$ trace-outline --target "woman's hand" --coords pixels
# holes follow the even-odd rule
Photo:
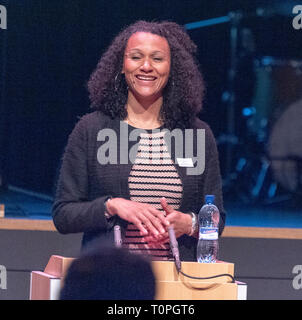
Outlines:
[[[164,215],[164,213],[158,210],[151,205],[144,203],[137,202],[129,200],[122,198],[112,198],[107,203],[107,210],[109,214],[113,215],[117,214],[121,218],[136,225],[140,231],[142,235],[151,235],[156,238],[161,234],[165,234],[166,228],[169,224],[168,219]]]
[[[166,198],[162,198],[161,203],[162,207],[166,213],[166,218],[174,229],[176,238],[177,238],[185,234],[189,234],[191,230],[192,222],[192,218],[189,214],[185,214],[172,208],[167,202]],[[153,235],[149,235],[145,237],[144,236],[145,241],[152,245],[153,244],[161,244],[169,242],[169,235],[166,227],[166,231],[165,233],[158,236],[159,237],[154,237]]]

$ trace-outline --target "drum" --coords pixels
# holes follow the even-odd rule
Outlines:
[[[302,99],[290,105],[283,113],[279,119],[275,122],[269,138],[268,147],[268,153],[271,160],[271,163],[274,179],[282,185],[286,189],[293,192],[301,192],[302,182]]]
[[[254,66],[256,81],[255,90],[252,104],[254,112],[247,123],[250,131],[257,136],[261,136],[261,141],[265,140],[266,142],[274,124],[288,106],[302,97],[302,61],[294,60],[283,60],[267,56],[256,60],[255,59]]]

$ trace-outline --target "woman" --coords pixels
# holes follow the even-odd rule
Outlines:
[[[206,194],[214,194],[221,214],[219,229],[221,234],[224,226],[225,216],[223,208],[218,156],[214,137],[209,127],[197,118],[202,106],[204,84],[194,56],[197,48],[181,26],[171,22],[151,22],[139,21],[128,27],[117,36],[100,60],[88,83],[91,102],[96,111],[86,115],[78,122],[69,139],[64,156],[53,211],[53,219],[59,233],[84,232],[83,245],[103,233],[112,234],[113,226],[118,223],[124,232],[124,245],[131,250],[149,254],[156,259],[170,259],[170,254],[167,227],[173,225],[179,245],[181,260],[195,260],[195,255],[198,231],[197,214],[202,205]],[[186,149],[187,140],[183,138],[183,144],[172,139],[171,144],[167,144],[167,132],[177,129],[182,133],[194,132],[191,140],[194,155],[199,147],[197,133],[200,128],[205,132],[205,170],[199,174],[188,174],[187,166],[196,166],[191,158],[179,157],[179,152]],[[137,130],[138,141],[131,140],[131,136]],[[131,153],[133,162],[128,160]],[[113,132],[117,135],[110,139]]]

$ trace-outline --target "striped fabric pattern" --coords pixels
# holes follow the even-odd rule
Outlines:
[[[162,212],[163,210],[159,202],[162,197],[166,197],[168,203],[175,209],[179,209],[183,191],[182,187],[182,183],[174,164],[171,158],[164,140],[164,136],[165,132],[153,132],[151,130],[146,133],[141,133],[140,138],[137,155],[128,179],[129,188],[131,200],[139,202],[149,203]],[[143,239],[135,225],[129,223],[125,234],[124,245],[132,252],[149,255],[155,260],[167,260],[172,258],[169,244],[153,246],[149,246]]]

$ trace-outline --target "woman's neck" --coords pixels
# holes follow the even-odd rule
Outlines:
[[[145,129],[152,129],[160,127],[162,124],[159,117],[162,104],[163,100],[162,96],[157,99],[150,100],[144,99],[140,99],[136,97],[129,91],[128,98],[126,107],[127,109],[127,115],[126,122],[135,127]]]

